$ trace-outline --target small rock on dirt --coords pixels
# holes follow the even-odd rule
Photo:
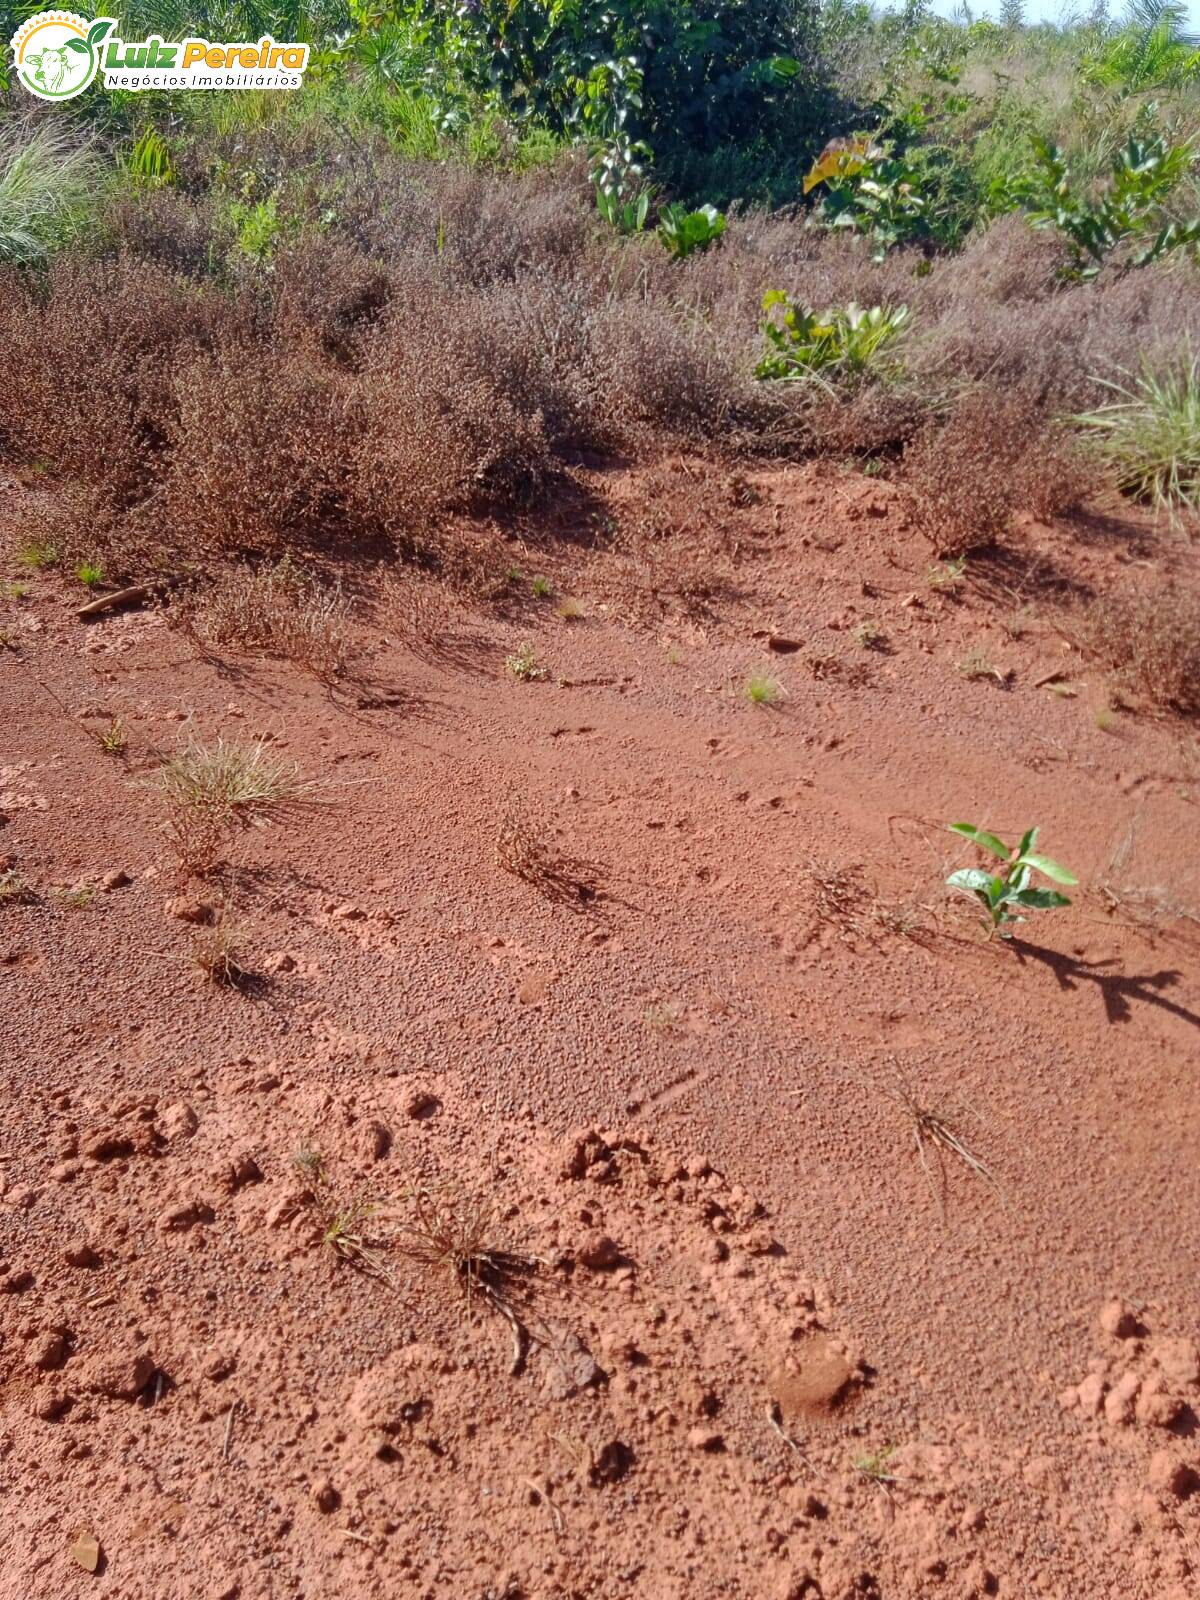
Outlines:
[[[367,1159],[377,1161],[384,1159],[391,1148],[392,1137],[389,1129],[379,1119],[369,1119],[361,1128],[358,1141]]]
[[[569,1399],[585,1389],[596,1386],[605,1380],[606,1375],[582,1340],[571,1330],[560,1334],[547,1350],[547,1368],[542,1384],[543,1393],[550,1399]]]
[[[187,1137],[194,1133],[199,1125],[199,1120],[193,1109],[184,1102],[173,1102],[157,1115],[157,1130],[170,1142]]]
[[[132,1400],[148,1385],[156,1371],[155,1363],[149,1352],[126,1350],[99,1352],[85,1363],[81,1376],[83,1385],[89,1391],[110,1398]]]
[[[412,1120],[427,1120],[434,1116],[441,1108],[440,1099],[430,1091],[423,1089],[415,1089],[409,1094],[404,1107],[406,1115]]]
[[[589,1481],[596,1487],[617,1482],[626,1476],[633,1462],[633,1453],[629,1446],[619,1439],[610,1439],[594,1454],[589,1473]]]
[[[696,1426],[688,1431],[687,1440],[689,1448],[696,1451],[708,1453],[715,1453],[724,1450],[724,1437],[718,1430],[701,1426]]]
[[[211,923],[215,917],[215,909],[211,903],[202,900],[195,896],[181,895],[168,900],[164,907],[167,916],[193,924],[200,925]]]
[[[1159,1449],[1151,1456],[1147,1470],[1147,1480],[1151,1489],[1156,1493],[1178,1500],[1186,1499],[1200,1487],[1200,1476],[1195,1469],[1168,1449]]]
[[[81,1534],[72,1546],[70,1552],[73,1560],[88,1573],[95,1573],[99,1567],[101,1556],[101,1548],[97,1539],[91,1534]]]
[[[63,1249],[63,1259],[66,1264],[74,1268],[89,1269],[99,1265],[100,1257],[97,1251],[85,1240],[74,1240]]]
[[[1115,1297],[1104,1304],[1099,1314],[1099,1324],[1102,1331],[1111,1338],[1128,1339],[1137,1336],[1140,1328],[1137,1316],[1128,1303]]]
[[[36,1370],[49,1372],[61,1368],[67,1357],[68,1349],[66,1340],[61,1333],[54,1331],[47,1331],[33,1338],[26,1352],[26,1364]]]
[[[108,893],[129,885],[132,881],[130,875],[122,869],[114,869],[105,873],[101,879],[101,888]]]
[[[622,1257],[619,1247],[611,1237],[601,1231],[597,1230],[585,1236],[577,1251],[577,1258],[584,1267],[594,1271],[605,1271],[613,1269],[621,1263]]]
[[[331,1480],[327,1477],[323,1477],[316,1480],[312,1486],[312,1496],[319,1510],[325,1514],[330,1514],[337,1510],[341,1502],[341,1497]]]

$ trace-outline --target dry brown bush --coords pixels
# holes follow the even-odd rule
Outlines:
[[[178,418],[170,441],[173,449],[168,476],[154,504],[145,508],[186,545],[237,553],[271,555],[314,541],[347,502],[348,451],[355,424],[351,380],[311,358],[301,346],[272,360],[268,351],[253,348],[198,358],[178,374]]]
[[[1190,716],[1200,714],[1200,612],[1195,595],[1167,587],[1156,592],[1107,597],[1082,611],[1074,620],[1070,631],[1086,651],[1110,669],[1119,681],[1151,705]]]
[[[1014,510],[1029,509],[1043,516],[1058,514],[1075,501],[1086,486],[1083,470],[1059,432],[1047,424],[1033,401],[979,388],[962,394],[941,423],[928,423],[903,455],[904,480],[921,530],[941,554],[953,554],[999,542],[1007,530]]]
[[[191,349],[223,345],[236,349],[246,332],[241,306],[212,292],[201,293],[163,268],[120,257],[112,260],[63,259],[53,266],[43,287],[11,276],[0,290],[0,388],[5,396],[2,428],[8,453],[43,460],[57,470],[103,489],[106,502],[119,507],[135,502],[151,487],[161,466],[164,445],[178,424],[176,369]]]
[[[224,242],[210,207],[169,187],[139,192],[119,199],[105,217],[106,232],[119,253],[193,279],[202,279],[212,274],[220,258]]]
[[[343,241],[309,236],[280,251],[274,263],[270,285],[271,340],[286,345],[301,344],[315,347],[340,365],[354,366],[361,346],[389,303],[393,289],[389,274],[377,264]]]
[[[482,512],[532,500],[550,478],[554,463],[540,414],[521,411],[484,372],[461,362],[458,351],[436,338],[437,328],[395,324],[371,344],[357,390],[357,421],[345,443],[352,476],[350,502],[356,519],[376,525],[394,538],[420,543],[430,517],[445,511]]]

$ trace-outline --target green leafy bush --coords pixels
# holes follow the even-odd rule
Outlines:
[[[725,232],[726,219],[713,205],[705,205],[691,212],[679,203],[665,207],[660,213],[657,235],[666,249],[678,259],[684,259],[694,252],[704,250]]]
[[[1079,881],[1070,871],[1048,857],[1036,852],[1038,828],[1029,829],[1014,850],[993,834],[968,823],[949,824],[951,831],[961,835],[1004,864],[994,873],[974,868],[960,869],[946,879],[947,886],[972,896],[983,908],[990,933],[1009,938],[1008,925],[1025,920],[1020,911],[1057,908],[1070,905],[1069,899],[1056,890],[1030,887],[1030,880],[1035,870],[1054,881],[1069,886]]]
[[[831,141],[807,174],[803,186],[805,195],[821,184],[827,190],[817,210],[817,221],[824,227],[849,230],[866,235],[873,241],[875,259],[881,259],[895,246],[930,236],[927,200],[919,190],[916,172],[905,160],[894,155],[891,143],[876,143],[870,136],[856,135],[852,139]]]
[[[1144,266],[1179,248],[1200,243],[1200,217],[1180,222],[1167,214],[1163,206],[1191,171],[1197,157],[1189,144],[1168,145],[1162,137],[1147,139],[1130,137],[1113,164],[1108,191],[1093,200],[1075,180],[1058,147],[1043,138],[1033,140],[1033,166],[1019,186],[1020,196],[1035,227],[1057,228],[1065,237],[1070,259],[1068,275],[1085,280],[1095,278],[1119,246],[1130,247],[1119,262],[1123,270]]]
[[[604,189],[597,183],[596,192],[597,210],[603,219],[618,232],[627,236],[641,233],[644,229],[648,213],[651,195],[649,190],[644,189],[633,198],[623,198],[613,189]]]
[[[174,182],[175,174],[174,160],[170,148],[159,132],[153,126],[146,126],[138,136],[124,164],[127,172],[135,183],[153,186],[169,185]]]
[[[1200,80],[1200,49],[1195,38],[1185,33],[1186,8],[1175,0],[1134,0],[1125,25],[1115,35],[1100,38],[1083,62],[1083,78],[1092,83],[1134,94],[1168,86],[1181,85]]]
[[[803,67],[814,32],[812,0],[786,0],[770,6],[747,0],[730,5],[711,0],[561,0],[549,6],[537,0],[469,0],[450,8],[432,0],[395,0],[382,11],[354,5],[361,34],[399,26],[410,43],[434,61],[443,81],[492,99],[512,118],[539,121],[588,144],[593,150],[593,177],[602,193],[622,196],[627,182],[640,176],[649,153],[670,145],[697,150],[710,150],[726,140],[746,141],[772,130],[784,105],[803,100]]]
[[[889,309],[879,306],[866,309],[853,304],[819,313],[793,305],[785,291],[771,290],[764,295],[762,332],[769,347],[754,371],[759,379],[806,380],[822,374],[859,375],[878,363],[881,351],[903,331],[911,316],[906,306]]]

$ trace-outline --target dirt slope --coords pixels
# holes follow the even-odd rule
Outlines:
[[[1027,529],[1021,570],[983,564],[956,590],[929,587],[930,552],[886,484],[800,469],[746,474],[716,486],[721,514],[618,553],[512,545],[513,565],[581,598],[583,617],[565,623],[546,599],[500,619],[450,602],[419,641],[387,575],[362,575],[362,670],[332,693],[283,662],[205,657],[153,608],[80,623],[70,580],[44,574],[7,611],[0,663],[0,849],[37,895],[0,906],[0,1016],[6,1073],[0,1172],[1,1594],[17,1597],[525,1597],[1077,1596],[1185,1600],[1200,1582],[1200,1362],[1194,1301],[1200,1263],[1200,853],[1195,848],[1200,752],[1184,726],[1107,708],[1109,691],[1054,630],[1052,599],[1139,584],[1151,568],[1197,583],[1188,553],[1130,524]],[[328,787],[297,823],[240,835],[228,883],[258,976],[240,992],[204,983],[145,777],[187,729],[267,738]],[[1082,879],[1074,907],[1032,922],[1010,949],[986,944],[941,880],[972,857],[942,826],[963,817],[1013,837],[1030,823]],[[497,1240],[540,1261],[511,1321],[395,1247],[420,1189],[485,1198]],[[496,835],[514,806],[585,871],[589,898],[551,898],[497,866]],[[995,1182],[916,1142],[904,1092],[957,1128]],[[672,491],[667,475],[594,474],[591,490],[614,514]],[[37,524],[45,503],[10,482],[0,512],[17,540]],[[528,639],[549,671],[545,681],[514,681],[503,660]],[[775,677],[787,695],[757,707],[741,691],[755,671]],[[105,755],[93,734],[118,716],[129,732],[123,756]],[[339,1209],[368,1253],[323,1241]],[[70,1554],[80,1532],[102,1548],[94,1576]],[[297,1154],[322,1157],[316,1190]]]

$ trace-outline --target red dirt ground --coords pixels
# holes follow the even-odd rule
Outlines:
[[[510,550],[513,565],[581,599],[585,617],[566,624],[546,599],[505,620],[446,601],[432,644],[414,640],[388,578],[364,572],[361,678],[330,691],[278,661],[206,658],[154,608],[78,622],[78,587],[45,573],[0,618],[0,849],[37,895],[0,906],[0,997],[5,1073],[0,1181],[0,1593],[15,1600],[426,1596],[470,1600],[930,1597],[1182,1600],[1200,1593],[1200,1168],[1199,749],[1187,725],[1104,707],[1109,689],[1055,632],[1051,590],[1103,593],[1171,571],[1200,591],[1194,557],[1164,534],[1099,516],[1069,529],[1025,528],[1019,561],[979,565],[958,595],[928,587],[929,550],[888,485],[810,467],[731,474],[682,460],[648,472],[580,475],[617,526],[645,501],[674,527],[643,528],[620,556],[566,543]],[[153,796],[138,786],[187,725],[203,737],[265,735],[329,789],[301,821],[238,836],[231,882],[259,978],[242,992],[207,984],[195,968]],[[1072,908],[1032,921],[1010,948],[986,943],[941,880],[973,853],[943,827],[964,817],[1013,837],[1030,824],[1082,880]],[[395,1247],[417,1186],[491,1206],[493,1240],[540,1259],[515,1295],[527,1350],[502,1315]],[[586,904],[553,899],[496,865],[496,831],[514,798],[566,855],[592,863],[600,893]],[[334,1202],[371,1201],[365,1263],[326,1244],[295,1155],[319,1151]],[[959,1129],[996,1183],[917,1148],[900,1085]],[[0,523],[18,542],[46,515],[38,491],[7,483]],[[550,669],[546,682],[515,682],[502,662],[525,639]],[[740,691],[757,669],[777,677],[787,698],[756,707]],[[105,755],[93,735],[115,715],[130,733],[124,756]],[[1003,677],[967,681],[957,665],[975,651]],[[882,649],[855,642],[865,620],[882,630]]]

